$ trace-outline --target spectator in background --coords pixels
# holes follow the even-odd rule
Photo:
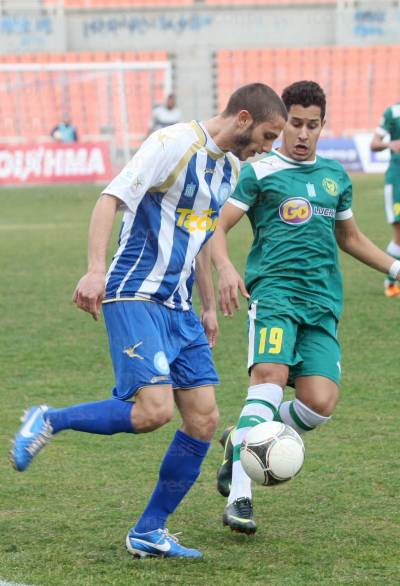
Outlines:
[[[62,143],[72,143],[78,141],[78,136],[76,128],[73,126],[68,118],[66,118],[51,130],[51,137],[56,141]]]
[[[390,148],[390,162],[386,172],[384,192],[386,214],[388,223],[393,226],[392,238],[387,247],[387,252],[396,259],[400,259],[400,102],[387,108],[384,113],[378,127],[375,132],[371,144],[371,151],[378,152]],[[385,293],[387,297],[400,297],[400,287],[398,282],[389,274],[385,277]]]
[[[164,127],[172,125],[182,121],[182,115],[180,110],[176,106],[176,98],[175,94],[171,93],[167,97],[165,104],[161,104],[154,107],[152,113],[152,117],[150,123],[149,130],[149,134],[154,131]]]

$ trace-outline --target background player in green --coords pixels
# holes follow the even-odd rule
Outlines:
[[[245,403],[235,429],[222,435],[225,446],[224,461],[218,472],[218,490],[229,499],[223,517],[223,523],[236,531],[250,534],[256,531],[252,505],[251,482],[240,464],[240,444],[249,429],[263,421],[277,419],[287,423],[300,433],[312,430],[329,419],[339,398],[340,348],[336,336],[338,321],[342,308],[342,282],[336,245],[362,262],[382,272],[390,272],[394,279],[399,276],[400,262],[379,249],[358,229],[351,210],[352,186],[348,175],[339,163],[316,155],[317,143],[324,124],[326,103],[324,91],[313,81],[299,81],[287,87],[281,96],[290,116],[282,134],[282,146],[258,161],[243,166],[235,191],[224,206],[212,243],[213,259],[220,276],[219,292],[221,309],[225,316],[232,316],[234,308],[239,308],[238,289],[249,301],[249,340],[248,363],[250,383]],[[254,238],[248,258],[244,283],[229,258],[226,235],[246,212],[252,226]],[[295,387],[295,400],[282,402],[283,390],[288,383]]]
[[[387,252],[394,257],[400,259],[400,102],[387,108],[384,113],[379,125],[374,134],[371,144],[371,151],[382,151],[389,148],[391,153],[389,165],[385,175],[385,184],[384,193],[386,214],[388,223],[393,225],[393,231],[392,240],[388,243]],[[398,284],[389,273],[385,280],[385,294],[389,297],[395,297],[400,296],[400,288]]]

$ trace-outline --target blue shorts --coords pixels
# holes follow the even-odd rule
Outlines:
[[[172,385],[174,389],[190,389],[198,386],[219,384],[219,380],[214,366],[208,341],[199,319],[193,310],[183,311],[170,309],[158,303],[142,301],[120,301],[103,304],[103,312],[108,333],[110,350],[115,374],[115,385],[113,396],[123,400],[130,399],[141,387],[153,385]]]

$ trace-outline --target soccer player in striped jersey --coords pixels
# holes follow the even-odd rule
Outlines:
[[[390,162],[385,175],[385,182],[384,193],[386,214],[388,223],[392,225],[393,229],[392,239],[387,246],[387,252],[395,258],[400,259],[400,102],[387,108],[384,113],[379,125],[374,134],[371,144],[371,150],[378,152],[382,151],[386,149],[390,149]],[[388,273],[384,281],[385,290],[386,297],[400,297],[400,287],[397,281]]]
[[[199,550],[183,547],[165,528],[168,516],[175,510],[196,480],[218,422],[218,415],[214,387],[219,381],[213,363],[210,349],[216,342],[217,326],[214,292],[211,275],[209,238],[214,234],[221,206],[235,187],[239,170],[239,161],[271,149],[273,141],[279,136],[287,117],[286,109],[278,95],[266,85],[257,83],[240,88],[230,97],[226,110],[205,122],[181,123],[161,129],[149,136],[128,164],[103,192],[94,209],[89,230],[88,271],[78,283],[74,295],[76,305],[97,320],[102,305],[115,374],[114,398],[60,409],[34,407],[29,410],[15,439],[11,455],[16,470],[25,470],[33,458],[54,435],[66,429],[106,435],[122,432],[135,434],[153,431],[171,420],[176,402],[183,421],[165,454],[156,487],[143,513],[127,535],[126,544],[129,552],[140,557],[152,556],[197,558],[203,556]],[[124,211],[118,249],[106,274],[106,251],[117,209]],[[201,320],[192,309],[192,287],[195,280],[201,301]]]
[[[229,499],[223,517],[223,523],[235,531],[251,534],[256,531],[252,502],[251,482],[240,463],[240,445],[248,430],[261,422],[276,419],[288,424],[302,435],[329,420],[339,397],[340,365],[340,349],[336,334],[343,301],[342,280],[338,262],[337,246],[365,264],[399,279],[400,262],[379,249],[358,229],[351,210],[352,188],[348,175],[339,163],[316,155],[317,143],[324,123],[326,102],[323,90],[313,81],[301,81],[293,84],[284,90],[282,97],[288,111],[288,121],[282,133],[282,146],[258,161],[243,166],[236,189],[225,205],[212,244],[213,258],[220,277],[220,305],[224,315],[232,315],[233,309],[238,306],[238,288],[249,300],[249,342],[248,365],[250,380],[246,401],[235,429],[225,431],[222,442],[225,447],[224,460],[218,472],[218,490]],[[226,235],[246,213],[252,225],[254,240],[248,258],[244,283],[229,258]],[[283,401],[283,390],[288,383],[295,388],[295,400]]]

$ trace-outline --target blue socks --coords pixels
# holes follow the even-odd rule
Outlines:
[[[123,401],[116,399],[107,400],[81,404],[70,407],[59,409],[49,409],[46,413],[45,417],[50,423],[55,434],[63,430],[72,430],[103,435],[110,435],[123,432],[128,433],[135,433],[131,420],[131,413],[134,403],[127,401]]]
[[[144,512],[135,526],[135,531],[142,533],[148,532],[160,528],[164,528],[168,516],[173,513],[192,486],[199,475],[201,466],[211,443],[193,438],[182,431],[178,429],[165,455],[160,469],[158,482]]]
[[[145,510],[136,525],[135,530],[140,533],[144,533],[160,528],[164,528],[168,516],[173,513],[193,485],[200,473],[200,468],[211,443],[193,438],[182,431],[178,429],[161,463],[158,481]],[[115,399],[82,404],[60,409],[49,409],[44,416],[50,423],[55,434],[63,430],[73,430],[95,434],[110,435],[123,432],[128,433],[135,433],[131,420],[131,413],[134,403]]]

